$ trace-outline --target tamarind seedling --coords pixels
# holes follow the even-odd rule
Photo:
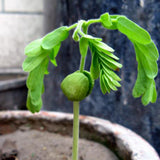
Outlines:
[[[100,87],[103,94],[109,93],[112,91],[117,91],[121,84],[118,82],[122,80],[117,73],[122,67],[122,64],[118,63],[119,59],[114,53],[114,49],[103,42],[101,38],[92,36],[88,34],[88,29],[91,24],[100,23],[105,28],[109,30],[117,30],[126,36],[133,44],[135,50],[137,63],[138,63],[137,72],[138,70],[137,78],[132,93],[135,98],[141,97],[142,104],[147,105],[150,103],[156,103],[157,95],[155,79],[158,73],[158,69],[157,62],[159,55],[157,48],[155,45],[148,32],[137,24],[130,20],[126,16],[120,15],[111,15],[108,13],[103,13],[98,19],[80,20],[76,23],[70,26],[62,26],[54,30],[43,37],[32,42],[25,47],[25,55],[27,56],[22,65],[24,71],[29,72],[27,80],[28,95],[27,98],[27,107],[32,113],[39,112],[42,106],[42,99],[41,97],[44,91],[44,86],[43,81],[45,74],[49,74],[48,67],[49,61],[56,67],[58,66],[56,61],[62,42],[67,39],[71,30],[74,30],[72,37],[74,41],[79,43],[79,48],[81,57],[79,70],[67,76],[61,83],[61,88],[65,96],[71,101],[73,101],[73,110],[74,114],[73,123],[73,139],[72,160],[78,160],[78,151],[79,129],[79,102],[91,94],[96,79],[99,79]],[[88,50],[90,50],[92,58],[91,59],[90,71],[85,71],[85,60],[88,54]]]

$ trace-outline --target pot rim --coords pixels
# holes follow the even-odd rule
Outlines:
[[[109,142],[109,144],[113,145],[114,148],[111,148],[117,155],[123,159],[132,160],[160,160],[160,159],[157,153],[153,147],[145,140],[141,137],[129,129],[126,128],[120,125],[115,123],[111,123],[110,121],[94,117],[80,115],[80,127],[82,126],[81,132],[85,131],[87,133],[86,135],[93,132],[94,130],[100,139],[103,139],[104,142]],[[67,113],[58,112],[44,111],[40,111],[39,113],[33,114],[31,112],[27,111],[0,111],[0,122],[6,120],[15,119],[22,120],[27,119],[25,120],[40,121],[46,121],[51,123],[55,123],[57,124],[61,122],[69,123],[72,125],[73,114]],[[87,136],[83,136],[83,138],[87,138]]]

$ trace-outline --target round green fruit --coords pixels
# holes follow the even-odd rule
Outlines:
[[[75,101],[80,101],[82,100],[90,94],[92,90],[94,83],[94,81],[90,73],[87,71],[79,72],[81,71],[77,71],[69,75],[63,80],[61,84],[61,88],[64,94],[68,99],[68,100]]]

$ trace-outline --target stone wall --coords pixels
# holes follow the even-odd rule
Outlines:
[[[22,63],[24,59],[24,48],[27,44],[33,40],[42,36],[43,34],[43,0],[0,0],[0,68],[21,68]]]

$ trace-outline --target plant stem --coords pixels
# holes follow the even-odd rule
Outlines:
[[[81,56],[80,71],[81,72],[83,72],[85,64],[85,56]]]
[[[73,104],[73,111],[74,115],[73,124],[73,141],[72,156],[72,160],[78,160],[78,148],[79,134],[79,103],[78,101],[74,101]]]
[[[93,23],[100,23],[101,21],[101,19],[91,19],[87,21],[86,24],[88,26]]]
[[[74,29],[76,26],[77,28],[77,23],[74,24],[68,27],[67,31],[68,29],[68,31]]]

